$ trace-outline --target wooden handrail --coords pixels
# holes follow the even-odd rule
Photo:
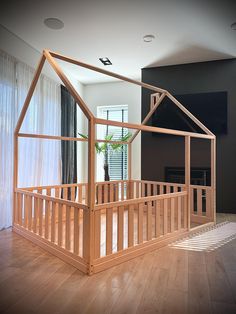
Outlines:
[[[98,118],[95,118],[95,123],[97,124],[106,125],[110,125],[120,127],[137,130],[142,130],[142,131],[158,133],[173,135],[178,136],[188,136],[197,138],[208,139],[213,139],[216,137],[213,135],[203,134],[190,132],[175,130],[163,128],[148,126],[140,124],[137,124],[122,122],[115,121],[102,119]]]
[[[49,201],[60,203],[64,205],[66,205],[77,208],[87,210],[88,208],[88,206],[84,204],[76,202],[70,201],[63,199],[46,195],[41,194],[33,192],[28,192],[30,191],[20,189],[16,189],[15,192],[23,194],[29,196],[35,197],[41,199],[43,199]]]
[[[70,63],[89,69],[93,71],[101,73],[118,79],[124,81],[140,86],[147,89],[152,90],[156,92],[160,92],[162,93],[167,91],[164,89],[159,88],[146,83],[141,82],[136,80],[131,79],[122,75],[120,75],[116,73],[101,69],[101,68],[84,63],[85,62],[78,61],[63,55],[49,50],[44,50],[46,51],[53,57]]]
[[[88,139],[82,138],[71,137],[59,136],[50,135],[42,134],[21,133],[20,133],[18,135],[19,137],[30,138],[31,138],[50,139],[68,141],[77,141],[88,142]],[[101,139],[95,139],[95,142],[104,143],[106,142],[107,143],[117,144],[128,145],[129,143],[130,142],[122,141],[109,140]]]
[[[94,209],[97,210],[99,210],[105,208],[110,208],[119,206],[132,205],[134,204],[147,202],[164,199],[177,197],[179,196],[183,196],[187,195],[187,192],[185,191],[180,191],[182,192],[177,192],[173,193],[163,194],[152,196],[143,197],[132,199],[121,201],[117,201],[108,203],[98,204],[100,205],[95,205]]]

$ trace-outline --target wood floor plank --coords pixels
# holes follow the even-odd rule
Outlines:
[[[28,314],[74,313],[157,313],[206,314],[210,313],[223,314],[235,313],[236,309],[236,239],[235,239],[212,251],[192,251],[184,249],[178,249],[167,246],[148,254],[139,257],[90,277],[83,274],[74,268],[9,230],[0,231],[0,313]],[[217,220],[228,219],[226,215],[221,215]]]

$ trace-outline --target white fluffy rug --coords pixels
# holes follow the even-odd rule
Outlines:
[[[236,238],[236,223],[227,221],[216,225],[207,229],[207,230],[198,233],[190,236],[181,240],[179,240],[169,245],[169,246],[173,248],[189,250],[194,251],[210,251],[214,250],[231,241]]]

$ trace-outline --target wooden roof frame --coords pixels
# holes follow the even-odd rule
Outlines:
[[[14,131],[14,192],[17,188],[18,176],[18,138],[23,137],[73,141],[88,141],[88,206],[92,212],[95,204],[95,164],[94,159],[96,142],[118,142],[113,141],[96,139],[96,132],[95,127],[97,124],[118,126],[136,130],[136,131],[128,142],[119,142],[123,144],[128,144],[129,153],[128,162],[128,179],[132,180],[131,167],[131,147],[132,143],[140,131],[155,132],[185,137],[185,184],[188,191],[190,187],[190,141],[192,137],[211,140],[211,185],[213,192],[213,202],[215,207],[215,180],[216,158],[216,139],[214,134],[182,105],[179,101],[166,90],[152,85],[135,80],[129,78],[73,59],[49,50],[45,49],[42,54],[37,68],[22,109]],[[90,110],[79,94],[75,89],[55,59],[58,59],[100,73],[125,81],[150,90],[154,92],[150,97],[156,97],[156,101],[152,98],[151,108],[147,115],[141,124],[134,124],[101,119],[96,118]],[[22,124],[43,67],[46,60],[57,74],[87,118],[88,120],[88,139],[59,136],[55,136],[38,134],[29,134],[19,133]],[[148,126],[146,124],[161,103],[166,96],[196,124],[203,130],[205,134]],[[90,213],[86,218],[89,226],[91,217]],[[17,205],[14,197],[14,208]],[[92,228],[89,228],[88,232],[91,232]]]
[[[28,135],[19,133],[22,124],[38,80],[46,59],[53,69],[74,98],[76,102],[88,119],[89,120],[94,120],[96,124],[117,125],[114,121],[101,119],[97,119],[90,110],[79,94],[75,89],[55,59],[59,59],[69,63],[89,69],[93,71],[101,73],[139,86],[156,92],[152,95],[159,95],[158,100],[154,104],[141,124],[132,124],[126,123],[122,123],[123,128],[124,127],[136,129],[135,133],[128,142],[132,143],[140,131],[140,130],[161,133],[184,136],[185,135],[189,135],[193,137],[198,137],[211,139],[215,137],[213,133],[191,113],[172,95],[168,91],[146,83],[131,79],[122,75],[99,68],[68,57],[52,51],[45,49],[41,57],[39,64],[37,68],[23,107],[15,129],[15,134],[25,137]],[[191,132],[187,132],[169,129],[154,127],[144,127],[161,103],[166,96],[183,112],[206,133],[204,134]],[[53,137],[56,139],[61,139],[65,140],[65,138],[59,137]],[[73,140],[84,141],[87,141],[83,139],[75,139]],[[41,135],[46,139],[46,136]],[[96,141],[102,141],[101,139]]]

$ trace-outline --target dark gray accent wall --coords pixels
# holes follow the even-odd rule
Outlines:
[[[228,96],[228,135],[217,135],[217,211],[236,213],[236,59],[222,60],[189,64],[142,69],[142,81],[165,89],[175,95],[198,93],[211,92],[226,91]],[[170,166],[184,166],[184,140],[173,136],[154,136],[150,133],[143,133],[141,153],[142,167],[141,171],[142,179],[153,180],[164,180],[164,168]],[[210,164],[210,144],[204,140],[193,140],[191,152],[191,167],[208,167]],[[150,92],[143,88],[142,93],[142,118],[144,118],[149,110],[150,106]]]

